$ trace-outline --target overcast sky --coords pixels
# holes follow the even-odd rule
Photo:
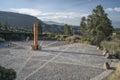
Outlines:
[[[104,8],[104,10],[105,10],[107,14],[108,12],[108,16],[112,21],[114,26],[120,27],[120,0],[1,0],[0,3],[0,11],[8,11],[22,13],[31,15],[35,16],[40,19],[44,21],[55,21],[57,22],[70,24],[75,25],[79,25],[80,23],[81,17],[84,16],[88,16],[86,15],[91,14],[93,8],[94,9],[97,5],[101,4]]]

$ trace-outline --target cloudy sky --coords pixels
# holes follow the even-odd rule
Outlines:
[[[7,11],[16,12],[20,13],[27,14],[35,16],[40,19],[44,21],[55,21],[57,22],[70,24],[75,25],[79,25],[80,23],[81,17],[84,16],[88,16],[86,15],[91,14],[92,9],[94,9],[97,5],[101,4],[104,8],[104,10],[105,10],[107,14],[108,12],[108,16],[112,21],[113,25],[117,27],[120,27],[120,0],[1,0],[0,3],[0,11]]]

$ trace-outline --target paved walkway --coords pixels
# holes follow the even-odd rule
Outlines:
[[[106,60],[102,55],[102,52],[94,47],[92,46],[81,44],[64,42],[56,41],[41,41],[38,43],[42,46],[42,50],[34,51],[31,50],[30,47],[31,46],[33,42],[31,41],[27,42],[12,42],[12,46],[10,47],[7,46],[7,42],[6,44],[1,44],[0,47],[0,65],[10,68],[12,68],[16,70],[17,72],[17,79],[15,80],[88,80],[93,79],[97,76],[104,72],[103,65]]]

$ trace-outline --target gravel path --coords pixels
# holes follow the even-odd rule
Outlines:
[[[93,78],[101,74],[106,70],[103,69],[103,65],[106,60],[102,55],[102,51],[98,50],[94,47],[87,45],[74,43],[74,44],[66,42],[58,41],[39,41],[39,43],[42,47],[42,50],[34,51],[30,50],[30,48],[33,42],[31,41],[27,42],[12,42],[13,45],[9,47],[7,46],[9,43],[0,44],[0,65],[4,66],[8,68],[12,68],[16,70],[17,74],[17,79],[15,80],[86,80],[95,79]]]

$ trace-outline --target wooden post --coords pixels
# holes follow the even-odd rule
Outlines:
[[[38,24],[35,24],[33,25],[34,29],[34,44],[32,46],[32,50],[38,50]]]

